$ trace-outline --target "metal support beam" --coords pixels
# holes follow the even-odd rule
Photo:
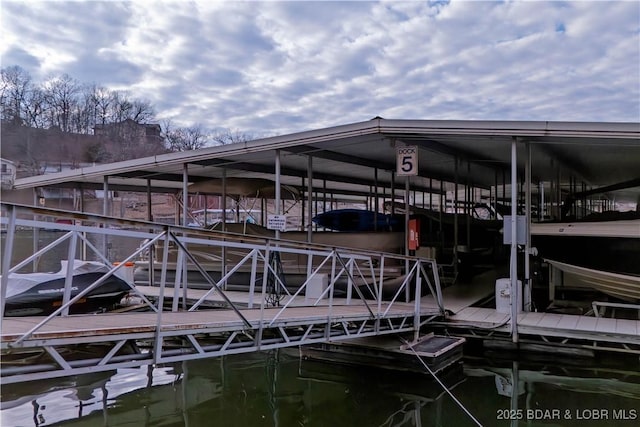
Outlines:
[[[375,205],[373,209],[374,213],[374,231],[377,231],[377,226],[378,218],[377,216],[379,208],[378,182],[378,168],[374,168],[374,203]]]
[[[524,256],[525,261],[524,266],[525,271],[523,294],[523,305],[524,311],[531,311],[531,295],[532,287],[530,271],[531,236],[531,193],[532,189],[531,182],[531,170],[532,166],[531,161],[531,146],[529,142],[525,142],[526,157],[525,162],[525,215],[526,231],[525,252]]]
[[[312,197],[311,197],[313,189],[313,158],[310,154],[308,157],[308,168],[307,172],[308,174],[307,179],[308,183],[307,192],[308,207],[307,230],[307,242],[310,243],[312,242],[312,235],[313,231],[312,222],[313,215],[312,208]],[[307,275],[311,274],[313,259],[313,257],[310,253],[307,257]]]
[[[410,253],[408,243],[409,230],[410,204],[410,176],[406,176],[405,183],[405,200],[404,198],[405,208],[404,218],[405,224],[404,223],[405,235],[404,242],[405,250],[405,255],[409,256]],[[408,286],[405,289],[405,301],[409,302],[410,298],[410,290]],[[409,266],[410,262],[407,258],[405,261],[405,273],[409,272]]]
[[[32,253],[36,253],[38,251],[39,233],[39,229],[33,229],[32,242]],[[38,189],[34,187],[33,191],[34,201],[34,206],[38,206],[39,204]],[[37,272],[38,259],[35,259],[32,264],[32,271]],[[33,215],[33,219],[35,222],[38,218],[37,215]]]
[[[10,270],[13,251],[13,247],[15,240],[16,216],[16,210],[12,205],[8,209],[8,217],[7,232],[5,238],[5,244],[1,269],[2,275],[0,279],[1,283],[1,290],[0,297],[1,295],[0,310],[0,322],[4,317],[4,311]]]
[[[281,204],[281,186],[280,182],[281,178],[281,154],[280,150],[275,150],[275,202],[275,214],[279,216],[281,212],[280,208]],[[276,230],[275,235],[276,239],[280,239],[280,230]]]
[[[103,176],[103,212],[102,212],[104,216],[108,216],[108,196],[109,188],[108,179],[108,175]],[[108,237],[106,234],[102,236],[102,252],[103,256],[107,257]],[[103,226],[107,226],[104,223]]]
[[[458,277],[458,253],[459,233],[457,201],[458,201],[458,183],[459,179],[458,166],[458,159],[459,158],[455,157],[454,162],[455,162],[454,169],[454,194],[453,199],[454,227],[453,259],[454,271],[454,277]]]
[[[188,187],[189,176],[188,167],[188,163],[184,163],[183,166],[182,192],[183,201],[182,220],[181,225],[186,227],[188,223],[188,202],[189,204]]]
[[[510,269],[510,274],[511,290],[510,294],[511,300],[511,330],[512,340],[514,343],[518,342],[517,317],[518,311],[517,297],[518,289],[517,283],[518,279],[517,256],[517,189],[517,140],[514,136],[511,145],[511,234]]]

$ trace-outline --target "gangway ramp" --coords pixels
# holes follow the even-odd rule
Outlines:
[[[87,292],[100,285],[101,278],[71,298],[72,275],[67,277],[62,305],[49,316],[3,317],[1,328],[2,371],[1,379],[4,384],[139,366],[371,336],[412,332],[417,335],[420,325],[444,314],[435,260],[278,240],[241,238],[217,233],[206,234],[188,229],[145,222],[134,232],[102,226],[55,224],[65,232],[56,242],[72,242],[65,253],[74,258],[74,242],[82,242],[89,235],[134,235],[145,243],[112,267],[102,278],[112,275],[155,243],[162,242],[161,280],[146,287],[145,293],[131,282],[131,293],[140,298],[145,312],[136,312],[69,315],[69,308]],[[306,279],[292,292],[282,285],[279,297],[267,284],[281,281],[274,273],[270,255],[275,250],[284,257],[293,254],[308,260]],[[189,251],[191,247],[242,254],[215,280]],[[198,269],[209,285],[209,289],[190,290],[187,275],[177,275],[173,283],[166,281],[170,246],[176,251],[177,266]],[[45,228],[53,226],[51,222],[19,219],[16,210],[28,210],[30,217],[44,212],[38,208],[8,206],[8,233],[14,233],[17,227]],[[243,273],[250,278],[245,304],[237,304],[238,299],[225,290],[225,281],[244,268]],[[10,275],[45,253],[41,250],[14,265],[2,264],[3,296]],[[320,274],[327,275],[324,289],[311,297],[305,292],[310,283]],[[423,289],[433,294],[438,303],[434,308],[421,308],[420,299]],[[83,215],[83,220],[103,224],[113,219]],[[345,298],[334,297],[338,282],[346,287]],[[392,297],[383,288],[390,277],[394,285]],[[107,262],[94,244],[87,244],[97,257]],[[211,298],[216,300],[218,308],[206,307]],[[397,277],[398,266],[403,268],[403,276]],[[8,242],[3,249],[11,251],[12,245]]]
[[[364,305],[300,307],[289,308],[279,316],[280,308],[239,310],[251,326],[245,324],[233,310],[208,310],[189,312],[168,312],[162,314],[161,325],[157,325],[158,316],[154,313],[125,313],[94,315],[77,315],[54,318],[23,342],[16,354],[28,353],[27,349],[44,349],[61,367],[32,365],[31,369],[39,371],[38,378],[56,377],[65,372],[76,374],[113,369],[149,363],[161,363],[294,346],[360,337],[413,331],[415,315],[414,303],[382,304],[384,314],[372,317]],[[21,318],[5,318],[2,327],[2,348],[7,350],[11,344],[44,319],[42,316]],[[153,351],[127,353],[118,351],[132,342],[152,342],[159,339],[163,342]],[[80,348],[77,355],[68,355],[68,347],[79,343],[102,351],[99,357],[79,358],[84,351]],[[6,370],[2,377],[3,383],[13,382],[11,376],[5,376]],[[5,354],[5,361],[11,358],[11,350]]]

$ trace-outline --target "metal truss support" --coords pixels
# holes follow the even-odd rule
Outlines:
[[[74,281],[67,271],[64,302],[53,313],[34,322],[22,323],[14,318],[3,318],[1,347],[3,363],[1,378],[4,384],[125,368],[328,342],[377,335],[415,333],[429,320],[442,315],[441,294],[435,261],[401,255],[342,249],[314,244],[255,238],[117,218],[1,203],[10,216],[2,219],[10,233],[21,227],[39,229],[58,228],[66,232],[61,238],[11,266],[12,244],[5,242],[2,269],[2,294],[6,294],[8,277],[60,244],[69,243],[67,258],[76,258],[76,242],[82,242],[93,251],[93,255],[109,266],[108,272],[77,294],[67,292]],[[88,293],[99,286],[128,262],[138,258],[147,253],[160,264],[160,283],[150,276],[149,283],[159,290],[155,297],[148,297],[130,282],[131,292],[139,297],[148,312],[140,313],[69,315],[69,307]],[[135,251],[114,263],[96,248],[86,236],[93,235],[139,239],[140,244]],[[188,268],[199,272],[209,289],[195,301],[187,302],[188,279],[186,274],[170,285],[168,272],[171,256],[178,260],[174,269]],[[306,279],[290,292],[284,280],[286,263],[275,262],[276,256],[316,261],[307,266]],[[230,296],[224,285],[239,271],[250,276],[248,303],[241,307]],[[216,281],[194,248],[205,254],[234,254],[233,269],[223,269]],[[274,286],[281,284],[283,304],[272,308],[268,302],[267,283],[270,275]],[[424,281],[438,303],[439,309],[424,310],[419,303]],[[307,290],[318,275],[326,275],[328,284],[320,294],[309,298]],[[383,300],[384,277],[401,280],[391,300]],[[21,219],[34,217],[73,218],[81,214],[82,224]],[[221,296],[223,308],[207,309],[208,298]],[[335,291],[339,283],[346,284],[348,298],[336,298]],[[174,301],[165,308],[165,298],[172,293]],[[256,280],[262,281],[262,289],[256,289]],[[409,266],[405,271],[398,270],[398,266]],[[175,303],[177,298],[183,298],[182,304]],[[160,252],[152,256],[153,247]],[[218,256],[218,264],[226,262]],[[27,359],[34,363],[22,363]]]

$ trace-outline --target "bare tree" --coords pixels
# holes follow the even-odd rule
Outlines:
[[[251,136],[238,132],[217,132],[212,139],[212,133],[199,124],[187,127],[175,127],[169,124],[163,128],[153,123],[155,114],[151,101],[132,98],[127,91],[113,91],[95,84],[85,85],[68,75],[54,76],[41,83],[33,83],[29,74],[19,66],[2,68],[2,78],[0,82],[0,105],[3,130],[11,128],[16,156],[27,161],[34,173],[40,172],[41,165],[54,158],[88,158],[93,161],[116,161],[165,152],[168,148],[173,151],[195,150],[211,144],[228,144],[250,140]],[[96,135],[93,142],[77,135],[70,137],[68,133]]]
[[[48,105],[43,91],[41,88],[32,86],[26,95],[25,102],[23,103],[24,119],[24,124],[27,126],[37,128],[44,128],[48,125],[47,118],[47,111]]]
[[[10,66],[1,70],[0,95],[0,102],[2,118],[14,124],[19,125],[23,124],[23,118],[22,116],[23,108],[27,94],[31,87],[31,75],[19,66]]]
[[[114,92],[107,89],[101,86],[96,86],[94,85],[89,88],[93,110],[94,120],[94,125],[99,124],[103,125],[109,122],[112,107],[115,103]]]
[[[77,103],[77,96],[80,90],[80,83],[67,74],[63,74],[62,76],[50,78],[44,85],[44,90],[45,96],[50,108],[51,125],[58,127],[64,132],[71,132],[71,115]]]
[[[130,111],[132,108],[132,104],[128,97],[128,93],[121,91],[113,91],[113,103],[111,106],[111,123],[119,123],[125,121],[128,117],[129,119]]]
[[[137,123],[143,124],[151,122],[155,119],[155,111],[149,100],[134,100],[132,103],[129,118],[133,120]]]
[[[164,126],[163,135],[168,147],[172,151],[186,151],[199,149],[208,145],[211,140],[209,134],[204,130],[200,124],[189,127],[180,127],[174,128],[171,121],[165,121]]]
[[[72,128],[75,132],[83,134],[91,134],[95,124],[95,108],[93,94],[91,86],[84,86],[72,113]]]
[[[224,145],[238,143],[246,142],[255,139],[252,135],[243,132],[237,131],[226,130],[224,131],[217,131],[211,138],[213,142],[219,145]]]
[[[131,99],[129,94],[124,91],[116,91],[112,92],[110,109],[112,113],[111,116],[111,121],[115,123],[121,122],[129,119],[141,124],[148,123],[154,120],[155,114],[153,107],[149,101],[143,100]]]

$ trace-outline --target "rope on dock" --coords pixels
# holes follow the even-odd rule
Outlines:
[[[401,341],[405,344],[407,348],[411,350],[421,363],[433,377],[444,390],[461,408],[478,426],[482,427],[482,425],[464,406],[440,380],[436,375],[422,359],[413,347],[408,341],[401,337],[399,337]]]

